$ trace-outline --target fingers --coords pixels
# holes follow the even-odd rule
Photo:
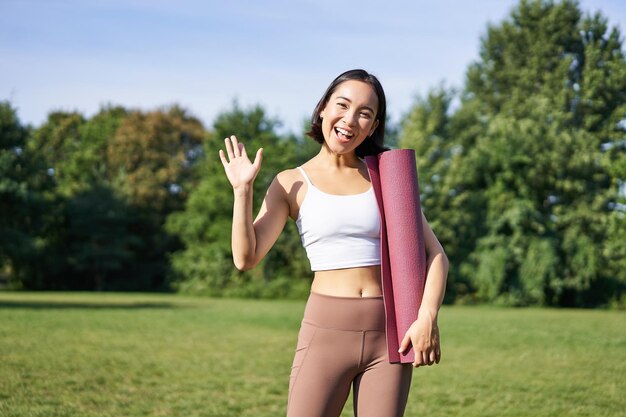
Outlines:
[[[406,333],[400,345],[400,347],[398,351],[399,353],[403,353],[408,347],[410,342],[410,337],[408,333]]]
[[[225,166],[230,161],[239,157],[248,159],[247,154],[245,147],[243,143],[239,143],[237,138],[235,135],[231,135],[231,136],[224,139],[225,143],[226,150],[226,154],[222,151],[220,151],[220,158]],[[259,165],[260,166],[262,158],[262,147],[257,151],[254,163],[258,169]],[[228,158],[225,158],[227,154]]]
[[[433,349],[430,353],[428,359],[428,364],[429,366],[434,364],[434,363],[438,362],[436,358],[436,351]]]
[[[228,163],[228,162],[226,158],[223,150],[221,148],[218,153],[221,161],[225,169]]]
[[[428,350],[422,351],[416,350],[415,352],[414,350],[415,358],[413,365],[415,367],[424,366],[426,365],[431,366],[434,362],[434,357],[431,361],[431,354],[435,353],[433,352],[429,352]]]
[[[233,161],[232,160],[238,157],[242,156],[242,152],[243,144],[239,144],[237,139],[235,135],[233,135],[228,138],[225,138],[225,144],[229,160]],[[245,155],[245,149],[244,152]]]
[[[416,352],[415,355],[415,359],[413,363],[413,367],[417,368],[418,367],[424,364],[422,362],[422,358],[421,354],[418,353],[420,352]]]
[[[415,344],[413,344],[414,348],[415,359],[412,366],[417,367],[427,365],[432,365],[434,361],[434,356],[432,360],[430,358],[430,354],[428,350],[419,350],[415,349]],[[401,353],[406,351],[409,347],[412,341],[408,332],[406,333],[400,345],[399,352]]]
[[[257,171],[261,168],[260,167],[263,157],[263,148],[259,148],[256,153],[254,162],[253,163],[254,166]]]
[[[241,146],[243,146],[243,144],[240,145],[236,136],[234,135],[233,134],[230,138],[232,142],[233,150],[235,157],[240,157],[241,155]]]
[[[225,138],[225,144],[228,157],[228,159],[232,161],[235,157],[233,150],[233,149],[230,138]]]
[[[414,351],[415,357],[413,364],[414,367],[424,366],[426,365],[430,366],[439,363],[441,358],[441,351],[439,346],[435,345],[430,347],[425,347],[422,349],[417,349]]]

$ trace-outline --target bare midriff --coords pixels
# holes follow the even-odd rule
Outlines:
[[[312,285],[311,290],[316,293],[332,296],[345,297],[376,297],[382,295],[380,272],[380,265],[370,266],[323,271],[316,271]]]

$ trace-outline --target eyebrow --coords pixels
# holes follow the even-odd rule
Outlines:
[[[367,106],[362,106],[362,108],[364,108],[370,111],[374,114],[376,114],[376,113],[371,107]],[[351,103],[353,102],[349,99],[343,96],[339,96],[336,98],[345,100]]]

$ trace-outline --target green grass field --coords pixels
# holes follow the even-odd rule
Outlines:
[[[0,293],[0,415],[4,417],[105,416],[237,416],[272,417],[284,415],[289,373],[304,302],[190,298],[173,295],[30,293]],[[626,416],[626,313],[609,311],[526,309],[504,309],[485,307],[444,307],[439,317],[442,334],[442,362],[437,366],[415,369],[407,416]],[[349,400],[342,417],[353,416]]]

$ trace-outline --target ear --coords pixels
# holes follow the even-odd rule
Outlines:
[[[372,135],[378,126],[379,125],[379,121],[377,118],[376,120],[368,135],[368,137]]]
[[[320,111],[319,116],[319,118],[322,119],[324,118],[325,110],[326,106]]]

